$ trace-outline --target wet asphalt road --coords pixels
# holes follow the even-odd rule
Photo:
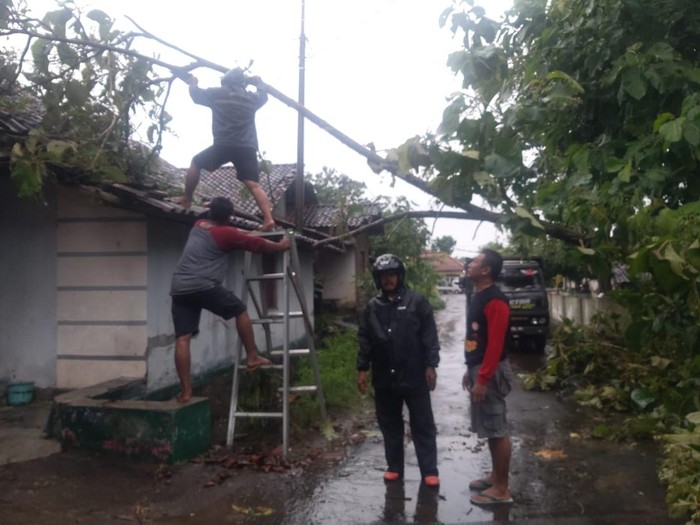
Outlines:
[[[468,430],[468,399],[460,384],[464,370],[462,349],[465,330],[465,299],[463,295],[446,295],[447,307],[436,314],[441,346],[441,362],[438,372],[438,386],[431,397],[438,431],[438,452],[441,483],[439,491],[422,485],[412,442],[406,439],[406,469],[404,482],[384,484],[382,477],[385,466],[381,436],[376,429],[368,431],[368,439],[350,451],[346,461],[317,480],[313,489],[300,491],[300,498],[291,497],[286,502],[284,523],[296,524],[323,523],[351,524],[405,522],[431,523],[526,522],[532,524],[652,524],[675,523],[666,517],[663,489],[655,478],[655,450],[641,445],[622,445],[581,438],[589,424],[575,406],[560,402],[554,394],[524,392],[518,382],[509,398],[509,417],[513,431],[513,457],[511,465],[511,487],[516,504],[486,509],[470,504],[468,482],[491,470],[487,445]],[[544,355],[514,351],[510,359],[516,373],[534,369],[544,361]],[[544,459],[541,454],[550,450],[559,455],[558,459]]]

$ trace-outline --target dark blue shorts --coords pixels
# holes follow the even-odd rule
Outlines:
[[[228,162],[232,162],[236,169],[238,179],[242,181],[247,180],[257,182],[259,179],[259,173],[257,157],[257,150],[252,147],[243,147],[219,145],[215,144],[197,154],[193,159],[194,164],[199,168],[212,172]]]
[[[246,305],[231,291],[221,286],[217,286],[208,290],[181,295],[173,295],[171,309],[176,338],[190,334],[196,336],[199,332],[199,325],[202,309],[205,309],[227,320],[238,316],[247,310]]]

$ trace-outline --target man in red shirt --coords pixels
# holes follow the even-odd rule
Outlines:
[[[217,197],[212,200],[209,211],[209,219],[199,219],[190,232],[187,242],[172,278],[171,288],[173,320],[176,340],[175,347],[175,363],[181,386],[181,392],[176,399],[183,403],[189,401],[192,395],[190,371],[190,341],[199,331],[199,324],[202,308],[228,320],[235,317],[237,331],[246,352],[248,371],[264,365],[270,365],[270,361],[257,354],[252,325],[244,303],[222,284],[226,272],[229,255],[232,250],[243,250],[255,253],[269,253],[287,250],[291,244],[287,236],[276,242],[241,231],[229,224],[234,210],[233,205],[227,197]]]
[[[506,358],[509,335],[510,308],[506,297],[494,283],[503,266],[503,259],[496,251],[485,249],[467,265],[467,278],[474,283],[474,295],[468,307],[467,325],[467,337],[465,341],[465,361],[468,367],[463,377],[462,387],[470,393],[472,430],[481,438],[487,438],[492,461],[492,471],[482,478],[472,481],[468,486],[474,493],[470,498],[471,503],[487,506],[512,503],[513,499],[509,489],[508,478],[511,453],[511,445],[506,418],[506,407],[505,398],[512,388],[512,372]]]

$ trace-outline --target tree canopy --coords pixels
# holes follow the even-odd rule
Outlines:
[[[478,195],[500,213],[498,221],[517,235],[523,234],[562,239],[577,247],[583,262],[605,284],[615,263],[631,264],[633,275],[651,275],[662,291],[682,293],[697,316],[698,302],[697,279],[700,268],[700,230],[696,219],[700,206],[700,12],[685,0],[556,0],[517,0],[501,22],[492,20],[471,0],[465,0],[444,11],[441,22],[462,38],[462,48],[449,56],[448,65],[463,78],[463,91],[455,94],[444,112],[439,132],[410,140],[396,151],[414,168],[446,204],[464,209]],[[544,224],[558,225],[558,233]]]

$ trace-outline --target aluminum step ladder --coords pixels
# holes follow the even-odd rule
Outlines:
[[[281,418],[283,430],[283,452],[285,459],[289,449],[289,415],[290,393],[315,393],[322,421],[327,422],[325,402],[321,385],[316,351],[314,345],[314,331],[301,280],[299,256],[294,233],[289,231],[285,234],[290,238],[291,244],[290,249],[282,253],[282,271],[278,273],[263,273],[262,259],[249,252],[245,252],[244,271],[239,298],[247,305],[250,298],[257,314],[258,319],[250,318],[253,325],[261,325],[265,334],[265,351],[259,352],[267,357],[282,357],[282,364],[262,367],[257,370],[281,369],[283,377],[281,390],[282,397],[281,410],[272,412],[251,412],[239,410],[238,401],[239,397],[240,375],[246,371],[245,356],[241,339],[237,337],[234,353],[234,365],[227,437],[227,447],[233,446],[236,419],[244,417],[255,418]],[[309,356],[314,381],[314,385],[291,386],[290,369],[291,357]],[[290,322],[294,319],[303,319],[308,348],[290,348]],[[282,293],[278,311],[272,313],[268,307],[264,282],[282,283]],[[283,324],[283,344],[281,349],[273,350],[271,328],[272,324]],[[300,310],[291,312],[292,293],[296,297]],[[259,234],[264,237],[278,238],[282,235],[281,231]],[[256,339],[259,348],[260,342]]]

